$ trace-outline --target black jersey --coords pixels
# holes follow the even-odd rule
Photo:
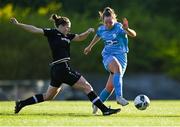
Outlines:
[[[44,33],[44,35],[48,38],[49,46],[50,46],[53,58],[53,61],[55,61],[66,58],[70,57],[70,42],[75,36],[75,34],[70,33],[66,35],[65,35],[57,30],[56,29],[52,29],[46,28],[47,29],[43,29]]]

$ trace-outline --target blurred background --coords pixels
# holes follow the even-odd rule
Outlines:
[[[43,28],[50,28],[54,27],[53,23],[49,20],[51,14],[55,13],[59,15],[68,17],[71,21],[72,24],[71,33],[80,33],[91,27],[98,28],[100,22],[99,18],[98,11],[102,11],[104,7],[109,6],[113,8],[118,16],[119,23],[125,16],[129,21],[129,26],[137,32],[137,38],[129,38],[129,45],[130,51],[128,55],[128,66],[124,78],[124,97],[128,99],[133,99],[139,94],[145,94],[151,99],[180,99],[180,29],[180,0],[174,0],[108,0],[110,1],[102,0],[0,0],[0,84],[0,100],[10,100],[23,99],[37,93],[45,92],[49,84],[50,75],[49,74],[51,58],[51,53],[46,38],[41,35],[37,35],[29,33],[9,23],[10,17],[15,17],[21,22]],[[83,55],[83,51],[95,34],[91,34],[85,41],[78,43],[71,43],[71,63],[73,68],[81,73],[92,85],[99,95],[99,93],[104,87],[108,78],[108,74],[103,67],[101,53],[103,46],[103,42],[101,41],[94,47],[91,53],[87,56]],[[64,100],[84,100],[88,98],[81,92],[73,89],[64,84],[63,85],[63,92],[55,99]],[[114,94],[113,96],[109,99],[114,99]]]

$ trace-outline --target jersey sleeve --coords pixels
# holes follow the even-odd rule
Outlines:
[[[74,38],[76,35],[77,34],[70,33],[68,34],[68,38],[71,42],[72,38],[73,40]]]
[[[44,33],[45,34],[43,35],[48,37],[52,35],[53,34],[53,30],[49,28],[45,28],[43,29]]]

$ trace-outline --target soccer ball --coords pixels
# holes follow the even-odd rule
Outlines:
[[[134,104],[136,108],[140,110],[144,110],[149,106],[150,102],[149,98],[145,95],[141,94],[142,95],[138,95],[134,100]]]

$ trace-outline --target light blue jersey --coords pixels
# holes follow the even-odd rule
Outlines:
[[[103,50],[102,54],[105,53],[109,53],[107,54],[111,53],[115,54],[126,53],[129,51],[128,46],[128,38],[126,33],[122,27],[122,24],[117,22],[118,23],[115,23],[112,29],[108,29],[103,25],[101,25],[98,29],[96,34],[102,39],[105,45],[105,46]]]
[[[108,65],[113,59],[117,59],[121,65],[123,70],[122,74],[123,73],[124,74],[127,64],[127,54],[129,50],[128,47],[128,39],[127,35],[125,31],[122,27],[122,24],[118,22],[114,24],[113,28],[109,29],[105,28],[107,27],[103,25],[99,26],[99,27],[96,33],[98,37],[100,37],[103,41],[105,46],[102,52],[103,59],[103,63],[106,69],[108,70]]]

